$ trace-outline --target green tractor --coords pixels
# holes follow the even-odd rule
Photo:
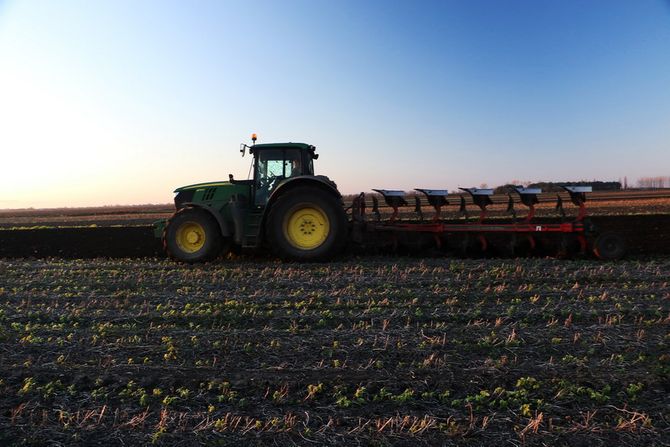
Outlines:
[[[335,183],[325,176],[314,174],[315,147],[304,143],[255,144],[256,138],[254,134],[252,146],[242,145],[241,150],[243,157],[247,149],[253,157],[253,180],[235,180],[231,174],[228,181],[194,184],[176,189],[175,203],[176,211],[169,219],[155,222],[155,235],[162,238],[163,248],[171,258],[188,263],[206,262],[233,250],[258,248],[265,245],[283,259],[312,261],[330,258],[342,250],[347,240],[348,223],[341,196]]]

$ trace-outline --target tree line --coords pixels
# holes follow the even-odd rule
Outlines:
[[[670,188],[670,176],[657,176],[655,177],[643,177],[637,180],[637,186],[640,188]]]

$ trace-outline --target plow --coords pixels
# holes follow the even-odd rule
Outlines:
[[[314,161],[319,157],[314,146],[303,143],[256,144],[255,134],[251,145],[241,144],[242,157],[248,151],[252,156],[253,178],[237,181],[231,174],[228,181],[192,184],[175,190],[175,214],[154,224],[154,235],[160,238],[166,254],[176,260],[189,263],[208,261],[233,251],[268,249],[283,259],[307,261],[332,259],[348,245],[365,250],[418,250],[465,255],[503,254],[508,256],[549,255],[561,257],[592,256],[605,260],[619,259],[625,255],[624,239],[617,233],[600,231],[589,219],[586,207],[587,196],[592,190],[591,186],[562,186],[577,214],[565,212],[564,200],[557,194],[554,218],[535,217],[541,189],[515,186],[508,192],[506,217],[489,218],[489,209],[494,191],[487,188],[460,188],[461,192],[455,195],[444,189],[417,188],[410,194],[400,190],[373,189],[374,193],[359,193],[347,207],[335,182],[326,176],[314,174]],[[526,210],[519,216],[515,205],[522,205]],[[452,196],[457,200],[451,207]]]
[[[527,209],[521,218],[517,213],[512,192],[508,193],[507,209],[508,219],[489,220],[487,207],[492,204],[493,189],[477,188],[459,188],[471,198],[472,205],[478,208],[478,216],[470,218],[465,196],[458,195],[458,213],[450,219],[442,211],[449,203],[447,190],[414,189],[424,196],[428,205],[433,208],[432,215],[425,218],[424,205],[418,194],[407,196],[405,191],[376,189],[392,212],[388,220],[382,220],[377,197],[371,196],[371,208],[367,205],[365,192],[356,197],[351,207],[352,239],[359,244],[373,239],[377,245],[386,245],[396,250],[404,244],[410,247],[418,245],[425,247],[432,245],[437,250],[457,252],[464,255],[493,253],[514,256],[537,254],[552,254],[559,257],[584,256],[591,253],[601,259],[618,259],[624,255],[624,241],[619,235],[610,232],[600,233],[596,227],[587,217],[586,193],[592,192],[591,186],[563,186],[577,210],[576,216],[568,218],[560,194],[556,198],[557,222],[536,219],[535,215],[541,189],[513,186],[513,192]],[[401,207],[413,207],[414,220],[398,221]]]

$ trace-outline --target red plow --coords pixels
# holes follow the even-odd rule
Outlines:
[[[609,260],[620,259],[625,253],[624,239],[617,234],[610,232],[600,232],[587,216],[586,193],[592,192],[592,186],[563,186],[577,210],[576,216],[567,217],[562,197],[557,194],[556,216],[552,218],[536,218],[536,207],[541,189],[515,186],[508,196],[506,213],[509,217],[489,219],[488,207],[494,203],[491,199],[494,190],[485,188],[460,188],[465,194],[459,195],[457,215],[449,218],[442,213],[449,205],[448,190],[414,189],[418,193],[411,196],[400,190],[374,189],[392,211],[389,217],[382,219],[378,197],[371,195],[371,204],[366,193],[360,193],[351,204],[351,236],[353,241],[359,244],[386,247],[396,250],[402,248],[433,248],[440,251],[454,251],[466,256],[493,253],[511,256],[545,254],[563,257],[596,255],[599,259]],[[521,204],[528,208],[524,216],[517,215],[513,193],[517,195]],[[471,219],[466,201],[466,194],[478,209],[478,216]],[[412,218],[401,217],[401,209],[414,206]],[[425,216],[423,209],[426,204],[433,209],[432,216]],[[426,203],[420,199],[424,196]]]

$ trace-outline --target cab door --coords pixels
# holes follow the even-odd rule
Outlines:
[[[254,180],[254,204],[258,207],[264,207],[267,203],[269,197],[272,192],[283,180],[302,174],[301,155],[299,149],[265,149],[258,150],[255,163]]]

